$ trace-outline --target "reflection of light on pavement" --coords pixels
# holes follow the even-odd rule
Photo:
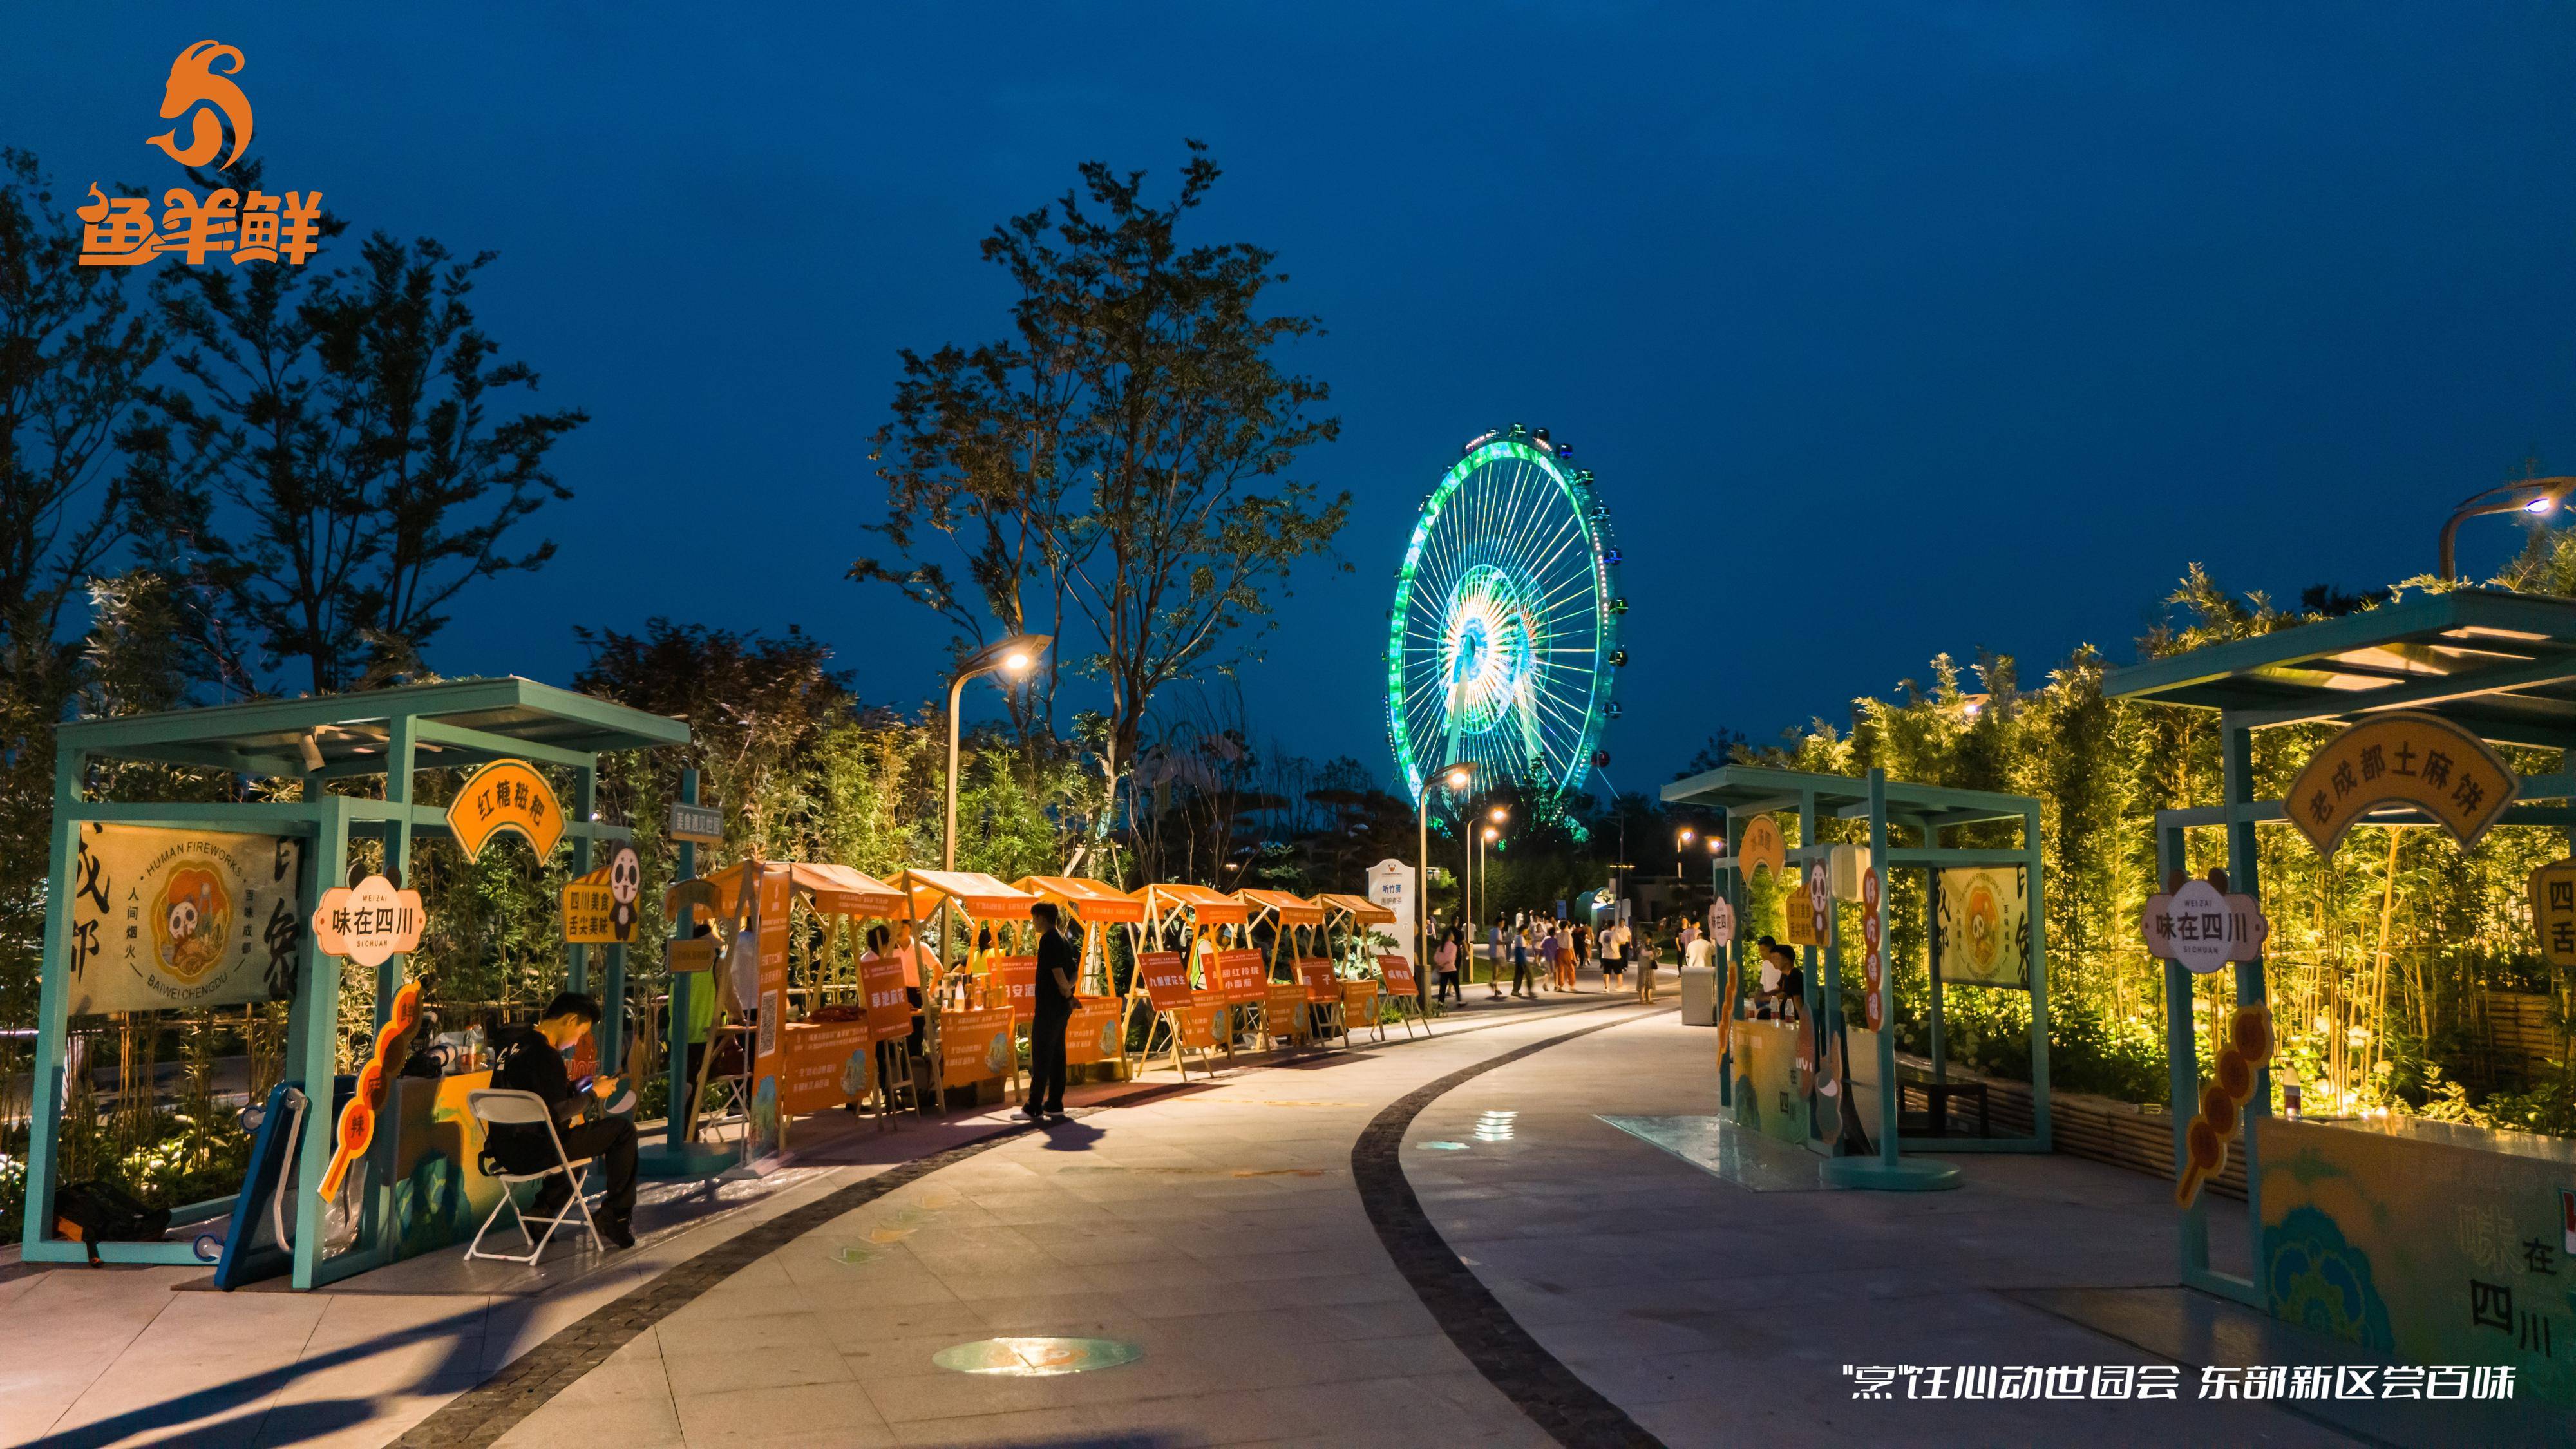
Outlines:
[[[1516,1111],[1489,1110],[1480,1115],[1473,1134],[1478,1141],[1495,1142],[1512,1140]]]
[[[1453,1141],[1427,1141],[1417,1144],[1418,1148],[1426,1150],[1468,1150],[1467,1144]]]
[[[933,1356],[934,1365],[956,1371],[990,1375],[1032,1377],[1056,1376],[1125,1365],[1142,1358],[1141,1346],[1123,1341],[1091,1338],[1010,1337],[984,1340],[946,1348]]]

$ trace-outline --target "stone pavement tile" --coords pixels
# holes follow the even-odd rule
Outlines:
[[[607,1445],[617,1449],[659,1449],[686,1444],[675,1404],[666,1394],[658,1399],[639,1397],[601,1403],[571,1401],[569,1393],[542,1406],[497,1440],[498,1449],[596,1449]]]
[[[934,1355],[951,1347],[989,1337],[1006,1335],[1010,1330],[992,1330],[979,1326],[962,1331],[891,1335],[870,1339],[849,1339],[836,1344],[852,1376],[864,1385],[913,1375],[954,1372],[935,1365]]]
[[[816,1309],[814,1317],[823,1327],[828,1342],[846,1354],[873,1342],[926,1335],[953,1335],[952,1341],[962,1341],[991,1334],[981,1306],[954,1300],[917,1304],[884,1304],[860,1294],[844,1305]]]
[[[1166,1352],[1200,1369],[1205,1381],[1237,1384],[1250,1389],[1305,1385],[1328,1386],[1338,1394],[1348,1383],[1468,1367],[1445,1335],[1342,1341],[1291,1341],[1268,1345],[1208,1341],[1195,1333]],[[1168,1327],[1196,1328],[1196,1319]]]
[[[1136,1445],[1140,1448],[1200,1441],[1134,1433],[1122,1427],[1118,1408],[1057,1407],[899,1423],[892,1426],[898,1444],[919,1449],[1017,1449],[1053,1443],[1077,1444],[1086,1449],[1103,1449],[1115,1445]]]
[[[825,1340],[747,1349],[704,1349],[666,1359],[666,1369],[673,1396],[682,1401],[731,1392],[851,1381],[853,1375],[840,1354]]]
[[[1111,1331],[1114,1325],[1139,1323],[1141,1316],[1128,1312],[1117,1295],[1092,1292],[1052,1293],[1033,1291],[1014,1296],[970,1301],[981,1321],[982,1336],[1118,1336]],[[1041,1283],[1030,1286],[1040,1289],[1048,1285]]]
[[[829,1324],[812,1311],[750,1316],[723,1317],[698,1315],[684,1308],[660,1321],[655,1330],[663,1351],[674,1365],[687,1365],[703,1354],[829,1344]]]
[[[817,1446],[823,1449],[875,1449],[896,1444],[894,1434],[859,1384],[852,1381],[741,1389],[677,1397],[676,1404],[682,1429],[690,1446]]]
[[[1040,1248],[1056,1263],[1072,1267],[1091,1267],[1144,1262],[1169,1258],[1174,1248],[1169,1238],[1137,1232],[1118,1224],[1086,1231],[1067,1230],[1045,1235],[1030,1229]]]
[[[1294,1253],[1237,1254],[1209,1261],[1206,1266],[1215,1276],[1230,1281],[1290,1280],[1383,1270],[1387,1262],[1384,1251],[1373,1239],[1364,1244],[1347,1242],[1336,1248]]]

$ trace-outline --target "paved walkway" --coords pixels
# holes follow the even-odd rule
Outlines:
[[[172,1294],[165,1270],[49,1273],[0,1283],[0,1423],[16,1441],[50,1430],[63,1442],[554,1444],[1546,1444],[1570,1422],[1585,1442],[2348,1443],[2333,1423],[2245,1403],[1853,1403],[1844,1363],[2135,1364],[2191,1359],[2189,1344],[2153,1351],[2088,1328],[2048,1293],[2171,1283],[2171,1219],[2157,1180],[2067,1158],[1964,1158],[1965,1190],[1926,1196],[1747,1190],[1600,1120],[1710,1111],[1713,1034],[1599,993],[1453,1017],[1436,1038],[1244,1070],[910,1164],[830,1167],[726,1218],[666,1237],[557,1293],[465,1303],[364,1294]],[[942,1369],[932,1355],[974,1341],[1024,1334],[1100,1339],[1142,1350],[1137,1362],[1068,1376],[1003,1378]],[[1423,1217],[1421,1237],[1391,1226],[1390,1193]],[[69,1366],[104,1362],[83,1390],[63,1397]]]

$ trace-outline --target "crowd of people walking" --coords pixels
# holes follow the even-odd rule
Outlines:
[[[1577,992],[1579,967],[1586,961],[1597,962],[1605,992],[1633,991],[1640,1003],[1656,1001],[1660,974],[1667,959],[1680,966],[1715,965],[1712,944],[1698,926],[1685,918],[1636,926],[1620,921],[1602,927],[1523,912],[1489,924],[1480,935],[1472,923],[1450,923],[1440,927],[1431,956],[1434,1000],[1464,1002],[1479,948],[1491,968],[1486,974],[1487,1000],[1536,999],[1543,993]]]

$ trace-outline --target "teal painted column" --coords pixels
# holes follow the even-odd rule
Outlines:
[[[1890,885],[1892,872],[1888,867],[1890,845],[1884,769],[1873,767],[1867,774],[1871,865],[1878,873],[1880,888],[1882,1014],[1877,1042],[1881,1126],[1878,1158],[1891,1171],[1899,1164],[1901,1105],[1895,1058],[1894,963],[1888,950],[1887,908],[1892,904]]]
[[[2166,984],[2167,1042],[2169,1069],[2169,1110],[2174,1140],[2175,1182],[2179,1182],[2188,1167],[2187,1129],[2198,1111],[2198,1039],[2192,1021],[2192,975],[2176,961],[2163,961]],[[2183,1282],[2198,1285],[2207,1271],[2209,1253],[2205,1195],[2183,1210],[2178,1226],[2178,1264]],[[2181,827],[2158,827],[2158,893],[2173,873],[2188,870],[2187,841]]]
[[[576,767],[574,820],[582,827],[573,842],[570,872],[576,878],[592,869],[592,841],[589,828],[594,819],[596,806],[595,757],[591,766]],[[567,946],[567,991],[589,993],[588,953],[585,945],[571,944]],[[603,1070],[607,1069],[606,1044],[602,1041]]]
[[[1803,947],[1804,957],[1801,1012],[1821,1055],[1825,1038],[1818,1012],[1824,961],[1818,946]],[[1812,790],[1801,789],[1799,808],[1801,851],[1808,855],[1802,882],[1808,873],[1826,868],[1818,853],[1815,800]],[[1814,1072],[1810,1071],[1803,1087],[1802,1097],[1808,1110],[1807,1139],[1812,1146],[1817,1134]],[[1789,910],[1806,909],[1804,901],[1792,900]]]
[[[309,928],[303,938],[295,1001],[290,1079],[300,1076],[310,1103],[296,1151],[297,1169],[293,1182],[280,1189],[294,1194],[293,1287],[307,1291],[320,1283],[326,1202],[318,1191],[335,1149],[338,1123],[334,1105],[341,959],[324,953]],[[349,836],[349,815],[345,799],[322,793],[307,800],[315,806],[318,829],[306,865],[305,902],[318,902],[321,891],[344,875]]]
[[[389,720],[383,799],[401,808],[392,821],[381,825],[384,844],[384,872],[397,888],[410,888],[409,857],[413,826],[408,808],[414,799],[413,766],[417,731],[414,717],[406,713]],[[367,1176],[360,1241],[380,1247],[390,1256],[398,1250],[401,1226],[395,1206],[393,1181],[399,1136],[389,1119],[380,1124],[364,1164]],[[408,956],[396,953],[376,968],[373,1025],[379,1033],[390,1022],[394,999],[407,976]],[[397,1113],[401,1083],[389,1082],[385,1116],[391,1120]],[[401,1061],[388,1062],[387,1072],[399,1072]]]
[[[2035,803],[2024,810],[2024,821],[2028,879],[2029,958],[2027,963],[2032,1015],[2029,1044],[2034,1104],[2034,1132],[2042,1151],[2053,1150],[2050,1105],[2049,1023],[2045,915],[2044,861],[2040,808]]]
[[[78,823],[75,817],[87,757],[69,747],[57,749],[46,916],[39,970],[40,983],[37,1045],[32,1065],[29,1146],[22,1239],[26,1256],[33,1261],[39,1244],[50,1238],[61,1112],[64,1104],[67,1003],[68,946]]]
[[[2252,730],[2222,713],[2223,771],[2226,803],[2231,807],[2228,826],[2229,890],[2260,900],[2257,826],[2241,809],[2253,804]],[[2260,1163],[2257,1146],[2259,1122],[2270,1115],[2272,1076],[2268,1062],[2254,1073],[2253,1095],[2242,1107],[2237,1149],[2245,1165],[2248,1261],[2258,1267],[2263,1261]],[[2259,1007],[2267,1005],[2266,963],[2261,959],[2236,965],[2236,1005]],[[2244,1281],[2238,1296],[2259,1304],[2251,1279]]]
[[[697,979],[701,973],[671,971],[669,975],[669,1002],[667,1012],[667,1096],[665,1144],[672,1158],[683,1152],[686,1095],[689,1081],[686,1063],[693,993],[702,985]],[[677,878],[684,880],[696,876],[696,843],[682,840],[677,847]],[[684,907],[668,938],[674,943],[690,939],[696,925],[697,907],[693,904]],[[699,803],[699,772],[693,768],[682,771],[679,800],[686,805]]]

